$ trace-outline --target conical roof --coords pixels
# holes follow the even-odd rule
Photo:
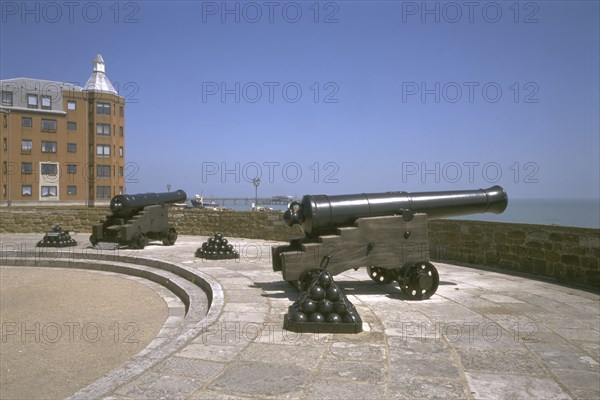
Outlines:
[[[108,78],[105,73],[105,64],[103,59],[101,55],[98,53],[93,61],[93,70],[92,74],[83,88],[84,91],[103,92],[108,92],[112,93],[116,95],[117,92]]]

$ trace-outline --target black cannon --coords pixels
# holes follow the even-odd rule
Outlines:
[[[90,243],[95,246],[99,243],[113,243],[117,245],[126,245],[132,248],[143,249],[150,240],[162,240],[163,245],[173,245],[177,238],[176,229],[168,225],[168,208],[170,204],[187,201],[187,195],[182,189],[174,192],[137,194],[133,195],[118,195],[113,197],[110,202],[111,215],[107,216],[101,223],[93,226],[90,238]]]
[[[407,193],[397,192],[328,196],[324,195],[304,196],[300,202],[292,202],[284,214],[284,222],[290,226],[299,223],[306,237],[292,240],[289,245],[272,247],[274,271],[282,271],[283,278],[302,288],[304,272],[323,264],[327,264],[327,271],[334,275],[347,270],[365,266],[370,277],[378,283],[390,283],[397,280],[403,292],[413,299],[427,299],[438,289],[439,277],[436,269],[429,261],[429,250],[427,220],[486,212],[501,213],[507,208],[508,200],[505,190],[498,185],[487,189],[458,191]]]

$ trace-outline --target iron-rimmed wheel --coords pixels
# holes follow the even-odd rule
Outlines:
[[[395,280],[395,275],[394,271],[387,269],[378,267],[370,266],[372,267],[367,267],[367,271],[370,278],[374,281],[379,284],[388,284]]]
[[[163,245],[167,245],[169,246],[174,245],[177,239],[178,235],[175,229],[171,227],[163,237],[162,240]]]
[[[435,293],[439,284],[439,275],[437,270],[434,265],[426,261],[423,261],[412,264],[407,264],[401,268],[398,279],[401,290],[405,294],[411,299],[416,300],[422,300],[427,299]]]
[[[148,240],[145,234],[141,233],[139,233],[137,237],[135,239],[133,243],[133,248],[140,249],[144,249],[144,248],[148,242]]]

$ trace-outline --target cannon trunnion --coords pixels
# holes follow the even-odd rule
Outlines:
[[[293,239],[289,245],[272,247],[273,271],[281,271],[283,279],[297,285],[302,291],[303,273],[318,267],[325,268],[332,276],[348,270],[365,266],[371,279],[380,284],[385,284],[397,281],[403,293],[412,299],[418,300],[430,298],[438,288],[439,276],[435,267],[430,261],[427,224],[428,219],[484,212],[502,213],[508,204],[506,192],[498,185],[485,190],[412,193],[401,192],[332,196],[304,196],[301,202],[292,202],[284,215],[284,221],[289,225],[300,224],[305,234],[303,238]]]
[[[150,193],[131,195],[118,195],[112,198],[110,204],[111,213],[99,224],[92,226],[91,244],[95,246],[99,243],[107,242],[139,249],[143,249],[150,240],[161,240],[164,245],[173,245],[177,238],[176,229],[168,225],[168,209],[170,204],[186,201],[187,195],[182,189],[174,192],[158,193]]]

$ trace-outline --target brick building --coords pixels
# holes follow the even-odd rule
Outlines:
[[[105,65],[102,56],[98,53],[93,62],[93,73],[83,87],[69,83],[26,78],[1,80],[0,127],[0,137],[3,145],[0,151],[1,176],[0,205],[104,205],[116,194],[124,193],[125,144],[125,99],[118,94],[105,73]]]

